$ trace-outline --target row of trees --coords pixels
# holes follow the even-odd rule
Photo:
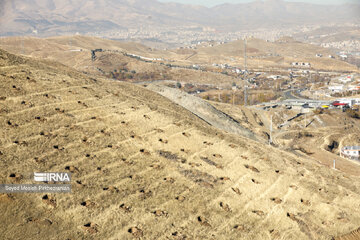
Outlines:
[[[223,93],[215,94],[209,94],[205,93],[203,96],[203,99],[208,100],[238,105],[244,105],[244,96],[243,92],[239,92],[231,93],[233,92],[228,93],[224,92]],[[268,102],[272,100],[274,100],[280,97],[281,96],[274,92],[260,93],[252,93],[250,92],[248,96],[248,104],[253,105],[258,104],[264,102]]]
[[[170,77],[166,74],[157,72],[145,72],[139,73],[134,70],[120,69],[118,70],[114,70],[105,75],[109,78],[110,78],[122,81],[137,81],[158,80],[167,79]]]

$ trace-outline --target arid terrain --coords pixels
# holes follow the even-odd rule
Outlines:
[[[241,40],[213,46],[209,45],[202,45],[194,49],[177,49],[159,50],[136,43],[130,42],[122,42],[99,38],[83,36],[63,36],[61,37],[42,38],[24,37],[14,37],[0,38],[0,47],[12,53],[58,61],[68,66],[73,67],[80,71],[95,74],[110,74],[110,72],[123,70],[136,72],[132,79],[126,79],[133,82],[137,77],[152,79],[170,79],[185,82],[192,82],[216,84],[238,81],[236,77],[222,74],[222,69],[213,67],[213,63],[226,64],[244,69],[244,41]],[[343,61],[339,57],[331,58],[326,56],[335,55],[334,51],[314,45],[299,42],[289,37],[285,37],[274,42],[270,42],[253,38],[247,39],[247,66],[255,71],[271,70],[288,70],[293,62],[309,62],[312,70],[321,71],[360,72],[358,67]],[[95,53],[96,59],[92,61],[90,52],[95,49],[100,49],[104,51]],[[140,59],[128,55],[134,55],[148,58],[149,60]],[[189,69],[195,65],[199,65],[203,69]],[[327,57],[319,58],[315,57],[316,53]]]
[[[97,75],[87,75],[78,71],[76,63],[67,62],[66,66],[53,60],[52,56],[45,60],[15,55],[0,49],[0,182],[5,183],[32,183],[30,176],[33,172],[56,172],[67,171],[72,173],[72,192],[67,194],[0,194],[1,227],[0,232],[3,239],[258,239],[330,239],[343,236],[343,239],[358,239],[358,229],[360,225],[360,196],[359,165],[351,162],[340,163],[339,170],[331,169],[326,161],[333,158],[338,148],[324,149],[335,141],[341,145],[358,141],[359,121],[350,120],[340,127],[341,123],[325,114],[311,117],[320,119],[309,125],[309,134],[296,137],[301,127],[295,124],[288,126],[286,134],[277,129],[273,146],[265,144],[270,114],[249,108],[235,108],[231,105],[210,103],[216,108],[234,119],[241,129],[245,128],[257,136],[255,140],[245,137],[241,132],[233,133],[218,128],[179,105],[167,98],[141,85],[116,81]],[[64,46],[54,40],[48,51]],[[317,143],[315,147],[304,148],[310,140]],[[277,124],[286,119],[285,115],[273,120]],[[77,56],[85,55],[89,56],[91,52],[79,52]],[[70,52],[64,54],[64,59],[70,59]],[[323,153],[316,146],[324,146]],[[26,53],[35,57],[36,52]],[[284,111],[290,118],[292,113]],[[325,153],[331,156],[325,159]]]

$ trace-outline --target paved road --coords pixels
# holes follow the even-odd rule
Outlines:
[[[283,94],[286,100],[287,99],[303,99],[301,98],[300,98],[294,95],[293,92],[295,91],[299,91],[297,90],[287,90],[283,92]]]

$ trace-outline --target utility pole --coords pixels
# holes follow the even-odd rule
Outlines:
[[[269,145],[273,144],[272,143],[272,134],[273,126],[272,128],[273,120],[272,121],[273,116],[271,115],[270,130]]]
[[[245,78],[244,93],[244,106],[247,106],[247,60],[246,47],[247,41],[245,36],[244,43],[244,67],[245,75],[244,80]]]
[[[232,102],[233,107],[235,104],[235,100],[237,88],[235,83],[235,86],[232,87],[232,96],[233,94]]]

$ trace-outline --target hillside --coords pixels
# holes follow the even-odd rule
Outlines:
[[[0,230],[4,239],[28,239],[51,238],[74,239],[131,239],[135,238],[156,239],[326,239],[348,233],[358,228],[360,224],[359,200],[360,192],[359,179],[317,164],[311,160],[235,135],[228,134],[212,127],[182,108],[163,97],[140,86],[98,78],[91,78],[61,64],[16,56],[0,50],[0,126],[0,173],[1,183],[33,183],[29,175],[35,171],[61,172],[72,171],[72,194],[0,194],[1,225]]]
[[[247,54],[249,67],[257,69],[276,68],[290,68],[292,62],[310,62],[312,69],[336,71],[356,71],[359,69],[356,66],[345,62],[336,57],[336,59],[327,57],[330,55],[337,55],[331,50],[314,45],[300,42],[288,37],[285,37],[274,42],[253,38],[247,39]],[[244,40],[239,40],[211,47],[205,47],[197,49],[197,54],[192,57],[191,60],[201,62],[221,61],[226,62],[232,65],[238,65],[243,66],[244,60]],[[324,57],[318,59],[315,55],[321,53]]]
[[[0,38],[0,47],[14,54],[21,54],[43,59],[55,60],[81,71],[99,74],[99,68],[108,73],[126,65],[129,70],[145,73],[156,73],[163,72],[168,78],[181,81],[184,77],[189,80],[204,82],[214,83],[218,80],[230,83],[237,80],[230,77],[213,73],[198,72],[184,69],[174,68],[170,69],[165,67],[166,63],[184,66],[190,66],[197,64],[210,66],[214,63],[225,63],[243,68],[244,64],[244,42],[241,40],[213,46],[206,46],[195,49],[180,49],[160,50],[147,47],[138,43],[114,41],[106,39],[84,36],[66,36],[64,37],[38,38],[26,37],[16,37]],[[356,66],[342,61],[337,57],[333,59],[327,56],[336,54],[332,51],[318,46],[296,41],[291,38],[284,38],[274,42],[270,42],[250,37],[247,42],[248,67],[261,70],[276,69],[288,69],[292,62],[309,62],[313,70],[342,71],[360,71]],[[139,56],[162,59],[163,66],[152,63],[146,63],[130,57],[124,57],[123,53],[135,54]],[[96,54],[100,57],[95,62],[91,61],[91,50],[98,48],[105,50],[105,52]],[[314,56],[321,53],[324,57],[320,58]]]
[[[23,54],[43,58],[51,57],[51,54],[75,54],[78,52],[72,52],[69,50],[77,50],[81,49],[87,52],[91,50],[100,48],[105,50],[120,51],[124,51],[136,54],[148,54],[148,56],[157,56],[165,53],[164,51],[156,50],[134,42],[123,42],[100,38],[85,36],[75,35],[73,36],[66,36],[45,38],[25,37],[14,37],[0,38],[0,44],[4,49],[8,49],[19,54]],[[56,56],[52,56],[55,60]],[[62,60],[59,56],[58,60]]]
[[[359,27],[354,27],[356,26],[350,27],[351,26],[336,27],[332,26],[334,27],[321,27],[314,30],[308,31],[301,33],[294,34],[294,36],[293,37],[302,41],[310,42],[319,44],[324,43],[328,43],[346,41],[355,41],[359,39],[360,35],[360,31]]]

